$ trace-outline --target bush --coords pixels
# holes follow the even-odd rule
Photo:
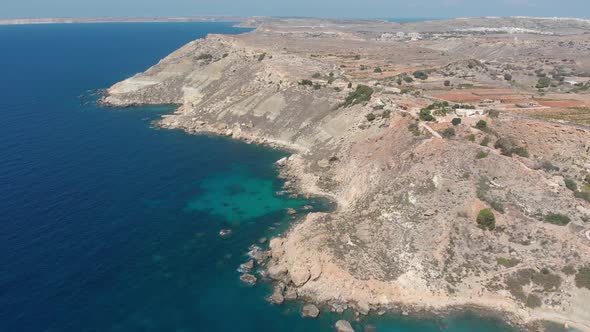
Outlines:
[[[266,55],[266,53],[263,53],[258,56],[258,61],[263,61],[265,59]]]
[[[480,130],[484,130],[487,129],[487,125],[486,121],[482,120],[479,120],[476,124],[476,128]]]
[[[489,154],[483,151],[479,151],[476,156],[476,159],[482,159],[487,157],[488,155]]]
[[[299,84],[301,85],[308,86],[312,86],[313,84],[313,82],[312,81],[307,79],[303,79]]]
[[[507,81],[512,81],[512,77],[513,78],[511,74],[507,73],[504,74],[504,79]]]
[[[511,258],[499,257],[497,259],[497,264],[509,268],[511,268],[519,264],[520,262],[521,261],[515,258]]]
[[[419,70],[413,73],[414,78],[422,80],[424,80],[428,78],[428,74],[425,71]]]
[[[370,101],[372,95],[374,91],[373,89],[365,85],[358,85],[355,91],[351,92],[346,98],[342,106],[346,107],[354,105],[361,103]]]
[[[201,53],[198,57],[197,55],[197,60],[205,60],[209,61],[214,57],[211,54],[207,53]]]
[[[384,110],[381,116],[383,117],[381,118],[390,118],[391,114],[391,111],[389,110]]]
[[[579,269],[578,272],[575,277],[575,282],[577,287],[580,288],[585,288],[590,289],[590,265],[589,265]]]
[[[455,132],[454,128],[450,127],[445,129],[444,129],[442,133],[441,132],[441,136],[448,139],[449,138],[451,138],[455,136]]]
[[[443,84],[444,84],[445,87],[449,87],[451,84],[452,83],[448,80],[445,80]]]
[[[348,89],[352,88],[352,82],[349,82],[347,86],[347,88],[350,88]]]
[[[453,118],[451,122],[454,126],[456,126],[462,123],[460,122],[463,121],[459,118]]]
[[[485,230],[485,229],[490,230],[494,230],[495,228],[495,217],[491,209],[487,208],[480,211],[476,219],[478,226],[479,227]]]
[[[379,67],[377,67],[374,69],[374,73],[381,73],[384,71]]]
[[[539,89],[545,88],[549,87],[551,83],[551,79],[547,77],[540,77],[535,87]]]
[[[566,225],[570,223],[570,218],[564,215],[556,213],[551,213],[546,216],[545,217],[545,221],[552,224],[562,226]]]
[[[501,138],[496,141],[493,148],[500,149],[502,154],[507,156],[511,156],[514,154],[524,157],[528,157],[528,152],[526,148],[517,146],[517,143],[511,138]]]
[[[469,134],[467,138],[470,142],[474,142],[475,140],[475,135],[473,134],[470,134],[470,136]]]
[[[412,77],[408,76],[404,76],[403,79],[406,83],[410,83],[414,81],[414,79]]]
[[[494,200],[489,203],[493,210],[497,211],[501,213],[504,214],[505,210],[504,206],[500,201]]]
[[[435,118],[431,115],[431,111],[427,109],[421,109],[419,115],[420,120],[425,121],[435,121]]]
[[[546,161],[546,160],[542,162],[541,167],[544,170],[548,172],[557,172],[561,169],[560,168],[554,165],[549,161]]]
[[[416,123],[412,123],[408,126],[408,130],[415,136],[419,136],[421,135],[418,124]]]
[[[487,136],[485,136],[480,143],[481,146],[488,146],[488,145],[490,142],[490,138]]]
[[[369,121],[372,121],[376,119],[376,116],[372,113],[370,113],[366,115],[366,119]]]
[[[312,77],[312,78],[316,78],[316,79],[321,77],[321,74],[317,72],[313,74]]]
[[[491,109],[487,110],[487,115],[491,118],[498,118],[500,113],[500,111],[494,109]]]
[[[530,308],[536,308],[541,306],[542,305],[542,301],[541,300],[537,295],[533,294],[529,294],[526,300],[525,305]]]
[[[578,190],[576,182],[572,179],[568,177],[567,176],[564,180],[566,188],[570,189],[570,190],[575,192]]]
[[[565,274],[569,276],[572,275],[576,274],[576,269],[571,265],[567,265],[563,267],[561,271]]]

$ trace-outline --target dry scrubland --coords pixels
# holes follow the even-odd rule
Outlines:
[[[109,88],[102,102],[118,106],[145,104],[179,104],[178,111],[159,120],[160,127],[181,129],[191,133],[212,132],[251,142],[290,148],[294,155],[277,163],[292,193],[328,196],[338,205],[334,212],[306,214],[288,233],[271,241],[268,249],[253,248],[254,263],[245,269],[275,282],[274,302],[297,298],[322,305],[321,310],[355,310],[359,315],[389,310],[439,312],[458,307],[479,307],[508,313],[512,321],[534,329],[543,329],[542,320],[590,331],[590,22],[583,20],[516,18],[465,19],[403,24],[387,22],[259,19],[241,23],[258,29],[239,36],[213,35],[186,45],[147,71]]]

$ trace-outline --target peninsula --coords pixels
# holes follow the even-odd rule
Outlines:
[[[307,19],[251,18],[239,24],[256,30],[236,36],[214,35],[191,42],[146,71],[108,88],[101,102],[119,107],[149,104],[178,104],[177,112],[161,117],[158,126],[195,133],[214,133],[257,144],[265,144],[293,150],[292,156],[276,162],[289,190],[303,194],[327,196],[337,204],[333,212],[308,214],[285,234],[270,241],[269,252],[257,262],[264,267],[260,275],[274,281],[278,299],[298,297],[340,311],[351,308],[360,315],[380,311],[439,312],[455,308],[475,307],[506,313],[511,321],[536,330],[544,320],[590,332],[590,21],[581,19],[508,17],[504,18],[474,18],[408,23]]]

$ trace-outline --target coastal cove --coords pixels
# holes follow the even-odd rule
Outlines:
[[[276,194],[283,186],[274,162],[288,155],[284,152],[226,138],[154,128],[151,122],[174,110],[169,107],[105,108],[95,105],[92,90],[106,87],[146,69],[182,45],[209,33],[234,34],[249,30],[234,28],[231,23],[154,23],[11,26],[0,27],[0,40],[5,50],[0,56],[0,110],[3,116],[0,152],[0,247],[3,263],[0,268],[0,331],[333,331],[334,322],[343,317],[350,320],[358,332],[371,325],[378,331],[502,332],[515,330],[498,318],[483,317],[475,312],[455,312],[444,317],[389,315],[370,315],[355,323],[352,313],[335,314],[322,307],[318,319],[300,318],[301,302],[290,302],[277,307],[267,302],[272,286],[260,280],[253,288],[240,283],[238,266],[248,260],[249,247],[280,233],[302,217],[306,204],[314,207],[309,211],[326,211],[330,205],[321,200],[296,198]],[[232,229],[231,237],[219,237],[220,229]],[[286,214],[289,207],[299,211],[294,215]]]

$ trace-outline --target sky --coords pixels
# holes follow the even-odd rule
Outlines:
[[[337,18],[446,18],[472,16],[514,16],[518,15],[535,16],[558,16],[590,18],[590,0],[295,0],[116,0],[0,0],[0,18],[49,17],[85,17],[108,16],[191,16],[214,15],[251,16],[290,16]]]

